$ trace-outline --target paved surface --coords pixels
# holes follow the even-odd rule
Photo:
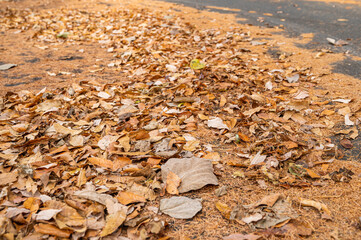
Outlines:
[[[265,0],[168,0],[164,0],[170,2],[177,3],[203,10],[210,6],[233,9],[240,9],[240,11],[211,9],[209,10],[227,13],[235,13],[240,18],[248,19],[239,23],[250,23],[254,25],[273,27],[283,25],[288,35],[293,36],[297,36],[303,33],[312,33],[316,34],[311,43],[300,47],[319,49],[317,48],[329,48],[336,52],[346,52],[356,56],[361,57],[361,5],[307,1]],[[344,61],[336,63],[334,67],[334,72],[344,73],[355,77],[361,79],[361,61],[355,61],[347,57]],[[331,46],[326,39],[327,37],[337,40],[341,39],[346,41],[350,44],[340,47]]]

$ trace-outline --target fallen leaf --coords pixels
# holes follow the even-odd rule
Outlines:
[[[241,219],[241,220],[247,224],[249,224],[253,222],[256,222],[262,219],[263,218],[262,214],[258,213],[257,213],[250,215]]]
[[[16,171],[15,171],[8,173],[4,173],[0,174],[0,186],[4,186],[12,183],[16,181],[18,177],[18,172]]]
[[[98,145],[100,149],[105,150],[106,150],[109,145],[114,142],[119,138],[119,136],[107,135],[105,136],[101,139],[98,141]]]
[[[117,211],[106,216],[106,222],[105,226],[101,232],[100,231],[100,236],[103,237],[107,236],[107,235],[111,234],[115,231],[122,225],[126,218],[127,214],[127,207],[123,207]]]
[[[331,101],[335,102],[346,103],[346,104],[351,102],[351,99],[335,99]]]
[[[35,215],[35,219],[38,221],[43,220],[50,220],[52,218],[58,213],[62,211],[61,209],[46,209],[41,211]]]
[[[83,131],[81,130],[74,130],[70,128],[67,128],[57,123],[54,123],[53,126],[56,132],[59,133],[66,135],[70,134],[71,135],[77,135],[81,133]]]
[[[220,102],[220,107],[224,107],[227,102],[227,100],[224,95],[221,95]]]
[[[166,69],[171,72],[177,72],[178,68],[175,66],[170,64],[166,64]]]
[[[245,142],[250,142],[250,138],[246,135],[240,132],[237,133],[239,134],[237,134],[240,140],[244,141]]]
[[[220,154],[217,152],[210,152],[208,153],[202,157],[202,158],[217,162],[218,161],[222,160],[221,159]]]
[[[218,181],[216,177],[213,172],[213,167],[211,161],[205,159],[192,157],[194,158],[175,158],[169,159],[166,163],[162,165],[161,169],[162,177],[163,181],[166,181],[169,172],[172,172],[181,178],[181,184],[177,190],[181,193],[199,189],[209,184],[218,185]]]
[[[69,140],[69,144],[70,144],[75,147],[80,147],[84,146],[84,137],[80,135],[73,135],[75,136],[71,136]]]
[[[300,202],[301,206],[313,207],[319,210],[320,211],[324,211],[326,214],[331,215],[331,212],[325,204],[311,200],[302,198],[300,198]]]
[[[137,195],[137,194],[130,192],[119,192],[117,196],[116,197],[118,201],[122,204],[127,205],[131,203],[142,202],[146,202],[146,201],[145,197]]]
[[[353,146],[352,142],[348,139],[345,138],[341,140],[340,143],[344,148],[349,149],[353,148]]]
[[[339,109],[338,110],[338,114],[345,116],[346,115],[351,113],[351,111],[350,107],[346,106],[348,107],[346,107]]]
[[[299,90],[298,92],[293,95],[293,98],[298,100],[307,98],[308,96],[309,98],[309,94],[308,92],[303,90]]]
[[[198,140],[195,140],[191,141],[187,141],[185,145],[183,147],[184,150],[189,151],[191,152],[196,150],[199,146],[200,145],[200,141]]]
[[[111,202],[116,203],[117,201],[111,195],[105,194],[101,194],[95,191],[89,190],[83,190],[79,191],[76,191],[73,195],[79,197],[94,201],[106,206],[107,204],[107,202]]]
[[[251,158],[250,166],[251,165],[256,165],[264,162],[267,157],[266,155],[261,155],[261,151],[260,151],[255,155]]]
[[[306,167],[307,174],[312,178],[313,178],[317,179],[321,177],[320,175],[311,170],[307,168]]]
[[[192,199],[187,197],[177,197],[176,196],[166,199],[161,199],[160,204],[160,211],[172,217],[180,219],[188,219],[192,218],[202,209],[202,205],[200,200],[196,199]]]
[[[215,195],[218,197],[222,196],[226,194],[227,194],[227,187],[225,186],[221,186],[221,187],[216,189],[215,191]]]
[[[217,117],[207,121],[207,126],[211,128],[224,129],[229,129],[227,125],[225,124],[221,118]]]
[[[267,90],[272,90],[273,89],[273,85],[271,81],[267,81],[269,82],[266,82],[265,87]]]
[[[290,77],[286,77],[287,81],[290,83],[294,83],[298,82],[300,76],[298,75],[300,74],[296,74]]]
[[[38,104],[36,110],[38,112],[45,112],[54,111],[58,111],[59,107],[60,109],[62,105],[61,101],[57,100],[47,100]],[[57,126],[60,124],[56,125]]]
[[[266,196],[260,200],[260,201],[256,203],[251,205],[253,208],[256,207],[263,205],[265,205],[269,207],[271,207],[280,199],[281,195],[282,194],[277,193],[275,194],[274,194]]]
[[[175,194],[175,195],[179,194],[178,188],[181,182],[181,178],[180,178],[174,173],[170,171],[167,176],[166,181],[166,189],[169,194]]]
[[[0,65],[0,71],[4,71],[17,66],[17,64],[4,64]]]
[[[6,211],[5,217],[6,216],[8,218],[12,218],[17,216],[17,215],[25,213],[24,214],[30,213],[30,210],[25,208],[9,207]]]
[[[45,207],[49,209],[54,209],[63,210],[53,216],[57,225],[60,229],[70,229],[78,232],[82,232],[86,231],[86,229],[85,225],[86,219],[79,214],[76,209],[73,208],[62,202],[54,200],[49,200],[44,203]]]
[[[35,224],[34,228],[36,232],[44,234],[49,235],[55,236],[63,238],[69,238],[72,232],[68,230],[62,230],[53,225],[49,224],[46,224],[40,223],[36,225]]]
[[[355,123],[349,119],[349,114],[346,114],[344,118],[345,118],[345,125],[348,126],[353,126]]]
[[[323,116],[329,116],[334,114],[336,112],[332,110],[324,109],[326,110],[322,111],[320,115]]]
[[[254,234],[232,234],[226,237],[223,237],[223,240],[256,240],[261,238],[263,236],[261,236]]]
[[[335,39],[331,38],[326,38],[327,41],[332,44],[335,45],[336,41]]]
[[[190,65],[191,69],[195,70],[199,70],[205,68],[205,64],[203,63],[198,59],[193,59],[190,63]]]
[[[311,235],[313,231],[312,226],[311,227],[308,223],[300,221],[301,220],[292,219],[290,222],[285,225],[281,227],[281,230],[285,230],[289,234],[302,236],[306,236],[306,237]]]
[[[113,162],[109,160],[101,158],[95,157],[91,157],[87,159],[88,161],[94,165],[97,165],[95,166],[111,169],[113,169]]]
[[[231,212],[232,210],[227,204],[220,202],[216,202],[215,207],[216,205],[217,210],[221,213],[224,218],[229,219],[230,219]]]

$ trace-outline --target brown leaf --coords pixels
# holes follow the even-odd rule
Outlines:
[[[74,229],[71,227],[83,227],[85,222],[85,219],[73,208],[62,202],[57,201],[53,200],[49,200],[44,203],[44,204],[47,208],[52,209],[58,209],[63,210],[57,214],[55,218],[57,224],[60,229],[65,229],[63,228],[70,229],[68,228]]]
[[[224,95],[221,95],[220,102],[220,107],[223,107],[227,102],[227,100]]]
[[[136,140],[141,140],[148,139],[150,137],[148,131],[145,130],[141,130],[137,132],[134,137]]]
[[[345,138],[341,140],[340,143],[344,148],[349,149],[353,148],[353,146],[352,142],[348,139]]]
[[[85,169],[82,168],[79,172],[77,179],[77,183],[76,184],[77,187],[81,187],[83,185],[87,182],[86,172]]]
[[[319,210],[320,212],[321,210],[325,212],[326,214],[331,215],[331,212],[325,204],[311,200],[302,198],[300,198],[300,204],[303,206],[313,207]]]
[[[220,202],[216,202],[215,207],[216,205],[216,207],[220,212],[224,218],[229,219],[230,219],[231,212],[232,210],[227,204]]]
[[[312,226],[311,227],[308,223],[304,222],[294,219],[291,220],[291,221],[281,228],[281,230],[285,230],[290,234],[294,234],[302,236],[306,236],[306,237],[311,235],[313,231]]]
[[[107,149],[110,144],[116,141],[119,137],[120,136],[109,135],[104,136],[102,139],[101,138],[98,142],[98,145],[100,149],[105,150]]]
[[[29,209],[33,214],[33,212],[37,212],[39,208],[40,204],[40,199],[32,197],[29,197],[23,204],[24,208]]]
[[[130,159],[127,157],[113,156],[112,158],[113,162],[113,166],[112,170],[114,171],[121,170],[123,167],[128,165],[132,163],[131,159]]]
[[[180,186],[181,180],[176,174],[170,171],[167,176],[166,183],[166,189],[169,194],[175,194],[175,195],[179,194],[178,187]]]
[[[214,161],[220,161],[221,159],[221,158],[218,152],[210,152],[208,153],[201,158],[208,159]]]
[[[261,238],[261,236],[253,234],[232,234],[226,237],[223,237],[223,240],[256,240],[260,238]]]
[[[56,132],[59,133],[66,135],[70,134],[70,135],[74,136],[72,135],[77,135],[81,133],[83,131],[81,130],[74,130],[70,128],[65,127],[61,125],[58,123],[54,123],[54,125],[53,126]]]
[[[106,224],[102,231],[101,230],[100,236],[103,237],[113,233],[115,231],[121,226],[124,221],[125,221],[127,212],[127,208],[124,208],[119,210],[114,213],[110,214],[106,217]]]
[[[312,178],[318,178],[316,179],[320,178],[320,175],[311,170],[307,168],[305,168],[307,172],[308,175]]]
[[[35,224],[34,228],[36,232],[49,235],[65,238],[69,238],[72,231],[68,230],[62,230],[53,225],[49,224],[45,224],[41,223],[36,225]]]
[[[272,207],[282,195],[278,193],[277,193],[275,194],[274,194],[266,196],[263,198],[258,202],[251,206],[256,207],[263,205],[265,205],[269,207]]]
[[[216,176],[214,175],[212,163],[208,160],[200,158],[194,158],[175,158],[169,159],[166,163],[162,165],[161,170],[162,168],[162,177],[163,181],[166,181],[169,172],[174,172],[177,176],[181,176],[181,184],[178,189],[180,193],[188,192],[188,191],[200,189],[201,188],[208,184],[218,185],[218,181]]]
[[[4,173],[0,174],[0,186],[2,186],[12,183],[16,181],[18,176],[18,172],[16,171],[15,171],[8,173]]]
[[[291,141],[287,141],[283,143],[286,148],[289,149],[297,148],[298,146],[299,145],[295,142]]]
[[[250,142],[250,138],[246,135],[241,132],[238,132],[238,135],[241,140],[245,142]]]
[[[113,169],[113,162],[109,160],[103,158],[93,157],[89,157],[87,160],[94,165],[97,165],[95,166],[111,169]]]
[[[127,205],[131,203],[142,202],[146,202],[146,199],[142,196],[140,196],[134,193],[130,192],[119,192],[116,198],[122,204]]]

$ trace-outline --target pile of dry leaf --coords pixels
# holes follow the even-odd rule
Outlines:
[[[16,29],[20,32],[33,31],[33,38],[28,41],[40,42],[51,48],[61,45],[75,45],[87,42],[98,42],[101,51],[107,51],[115,59],[94,70],[95,73],[109,67],[117,74],[124,76],[124,80],[103,85],[89,78],[65,88],[43,90],[35,94],[29,91],[11,92],[0,98],[0,220],[0,235],[7,239],[36,239],[52,237],[78,239],[82,238],[127,239],[167,239],[168,215],[175,218],[190,219],[202,210],[202,199],[186,197],[184,193],[200,189],[207,185],[218,185],[225,167],[233,169],[233,175],[241,180],[257,179],[256,185],[270,183],[287,188],[312,186],[327,181],[350,181],[353,173],[345,169],[330,174],[327,167],[341,154],[331,139],[325,137],[335,127],[337,116],[342,116],[345,125],[352,127],[338,132],[352,139],[358,137],[356,109],[348,107],[349,100],[314,94],[317,77],[310,68],[302,69],[284,64],[286,56],[279,60],[280,69],[268,69],[259,64],[259,55],[252,52],[253,48],[264,48],[268,42],[258,42],[250,33],[238,28],[228,32],[213,30],[200,30],[179,18],[159,12],[117,9],[94,11],[67,9],[36,12],[7,9],[0,11],[0,24],[4,30]],[[309,236],[314,229],[305,222],[301,222],[290,200],[279,194],[273,194],[251,205],[233,208],[222,202],[213,203],[222,216],[243,226],[249,224],[251,234],[234,234],[223,239],[258,239],[263,236],[289,234]],[[328,219],[332,213],[325,204],[307,199],[299,199],[298,204],[316,208]],[[228,193],[225,185],[216,190],[217,197]],[[256,229],[272,229],[258,234]],[[349,140],[345,138],[343,143],[346,147]],[[321,166],[321,170],[314,170],[314,166]]]

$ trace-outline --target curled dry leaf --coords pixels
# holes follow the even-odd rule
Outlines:
[[[302,206],[313,207],[320,211],[324,211],[326,214],[331,215],[331,212],[325,204],[315,201],[307,199],[302,198],[301,197],[299,201],[301,205]]]
[[[1,64],[0,67],[0,71],[4,71],[17,66],[17,64]]]
[[[350,114],[346,114],[344,118],[345,124],[347,126],[353,126],[355,123],[354,122],[350,120],[349,115]]]
[[[266,196],[260,200],[260,201],[256,203],[251,205],[251,207],[256,208],[254,207],[258,207],[262,205],[267,205],[265,206],[272,207],[282,196],[282,195],[278,193],[274,194]]]

